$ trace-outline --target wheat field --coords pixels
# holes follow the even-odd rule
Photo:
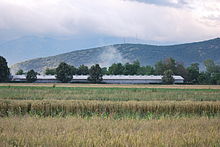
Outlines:
[[[151,147],[158,146],[197,146],[201,147],[216,146],[220,146],[220,123],[219,119],[215,118],[210,119],[205,117],[198,117],[174,119],[170,118],[146,120],[125,119],[117,120],[109,118],[105,119],[98,117],[93,117],[88,119],[73,117],[65,117],[67,118],[59,117],[53,118],[49,117],[45,118],[31,117],[26,116],[26,117],[8,117],[0,119],[0,146],[44,146],[65,147],[69,146],[80,147],[84,146],[93,147],[91,146],[100,147],[138,147],[147,146]]]
[[[118,147],[163,146],[167,147],[178,146],[197,146],[201,147],[214,146],[220,146],[220,87],[207,85],[203,86],[183,85],[137,85],[75,84],[23,84],[19,83],[15,84],[10,83],[6,84],[0,84],[0,146],[46,146],[64,147],[69,146],[90,147],[94,146],[101,147]]]

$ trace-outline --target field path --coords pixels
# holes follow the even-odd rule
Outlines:
[[[54,85],[57,87],[88,87],[105,88],[163,88],[180,89],[220,89],[220,85],[138,85],[132,84],[134,85],[128,84],[76,84],[70,83],[72,84],[67,83],[63,84],[65,83],[0,83],[0,86],[17,86],[34,87],[51,87]]]

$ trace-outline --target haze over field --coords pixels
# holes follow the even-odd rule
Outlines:
[[[219,37],[220,31],[220,0],[211,0],[207,1],[201,0],[92,0],[62,0],[0,0],[0,55],[4,56],[8,61],[10,65],[32,58],[49,56],[76,50],[103,46],[112,44],[131,43],[142,43],[160,45],[176,44],[206,40]]]

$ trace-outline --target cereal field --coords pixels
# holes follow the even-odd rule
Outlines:
[[[220,86],[200,85],[202,86],[192,85],[133,85],[79,84],[15,84],[10,83],[6,84],[0,84],[0,146],[195,146],[220,146]]]

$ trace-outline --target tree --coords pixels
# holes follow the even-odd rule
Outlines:
[[[204,64],[206,68],[206,71],[210,73],[220,73],[220,66],[215,64],[213,60],[209,59],[207,60],[206,61],[205,59]]]
[[[76,75],[77,73],[77,68],[73,66],[70,66],[71,68],[72,75]]]
[[[211,84],[214,84],[217,85],[215,84],[220,85],[220,73],[213,73],[211,76]]]
[[[0,82],[7,82],[9,79],[10,73],[7,63],[6,59],[4,57],[0,56]]]
[[[137,72],[137,75],[147,75],[147,71],[146,67],[143,66],[139,68]]]
[[[146,75],[154,75],[155,73],[155,71],[153,67],[151,66],[147,66],[145,67],[146,71]]]
[[[170,70],[174,73],[172,74],[176,74],[177,69],[176,68],[177,65],[175,59],[174,59],[170,57],[171,58],[167,58],[162,62],[164,62],[165,70]]]
[[[176,73],[174,74],[182,76],[184,79],[184,81],[188,81],[188,72],[186,68],[185,68],[183,64],[177,63],[176,69]]]
[[[46,68],[45,73],[47,75],[55,75],[56,73],[56,69],[55,68],[53,69]]]
[[[205,59],[204,64],[206,68],[206,73],[210,75],[210,83],[208,84],[219,84],[220,78],[220,66],[215,64],[213,60],[209,59],[207,60],[206,61]]]
[[[32,83],[36,81],[37,79],[37,71],[36,73],[33,69],[29,71],[28,70],[26,77],[27,82]]]
[[[132,64],[128,63],[127,62],[124,66],[124,74],[127,75],[134,75],[138,74],[138,71],[140,67],[140,65],[139,61],[134,61]]]
[[[88,75],[89,73],[89,68],[88,67],[84,65],[80,65],[78,69],[77,70],[77,75]]]
[[[159,75],[163,75],[165,70],[166,70],[165,66],[162,61],[160,61],[156,63],[155,66],[155,74]]]
[[[162,78],[162,82],[166,84],[173,84],[174,83],[174,79],[172,75],[173,75],[173,71],[171,70],[167,70],[164,72],[164,76]]]
[[[192,64],[187,68],[188,74],[188,82],[195,83],[193,84],[198,83],[199,71],[199,64],[198,63],[194,63]]]
[[[115,64],[117,63],[112,64],[109,68],[109,74],[114,75],[123,75],[124,73],[124,66],[120,63]]]
[[[103,67],[102,70],[102,75],[108,75],[109,73],[107,67]]]
[[[139,67],[137,71],[137,75],[153,75],[154,73],[154,68],[151,66],[143,66]]]
[[[61,63],[60,63],[58,67],[56,69],[56,78],[61,81],[61,82],[66,83],[71,81],[73,77],[72,70],[71,66],[64,62],[63,62]]]
[[[198,80],[198,84],[210,84],[211,82],[211,76],[210,78],[211,75],[207,72],[201,72],[198,77],[197,80]]]
[[[100,83],[103,79],[102,78],[103,74],[102,76],[102,70],[99,65],[100,64],[98,64],[91,66],[91,68],[89,70],[89,75],[88,80],[94,83]]]
[[[16,75],[21,75],[25,74],[23,70],[21,69],[19,69],[16,73]]]

